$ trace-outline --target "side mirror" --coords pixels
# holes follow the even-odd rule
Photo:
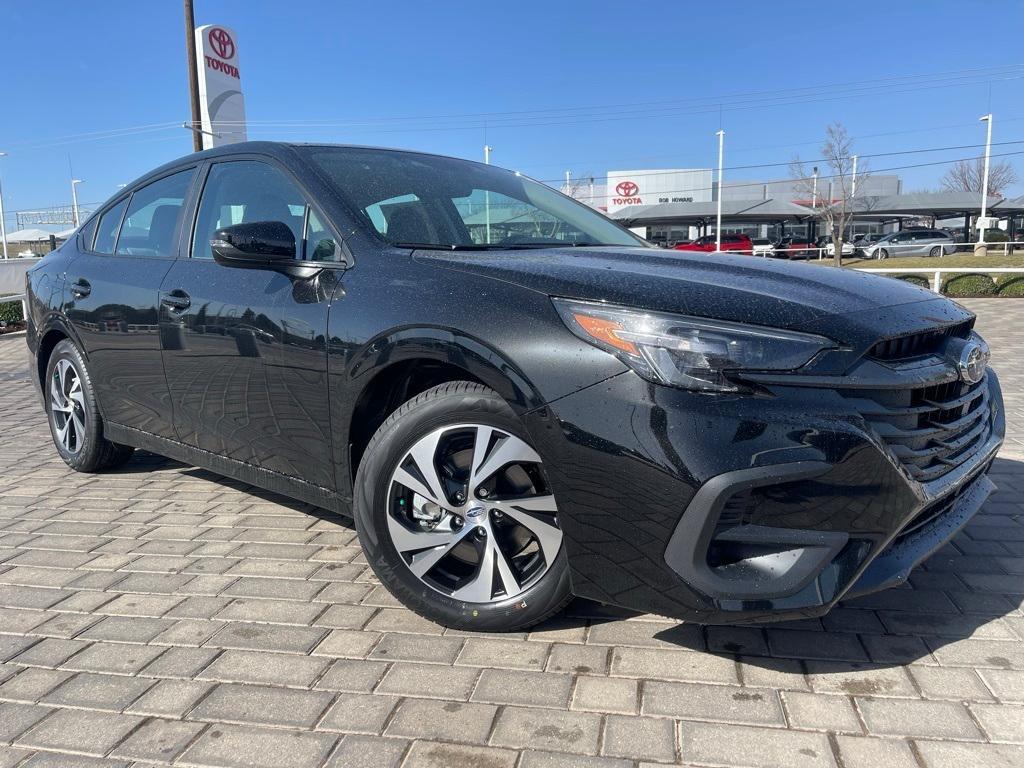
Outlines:
[[[233,225],[216,230],[210,241],[211,247],[215,261],[225,266],[245,268],[264,268],[290,262],[296,259],[297,250],[295,237],[290,227],[282,221],[262,221]]]

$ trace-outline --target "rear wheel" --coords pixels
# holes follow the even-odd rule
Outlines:
[[[57,344],[48,362],[44,391],[45,404],[52,438],[59,454],[70,467],[81,472],[94,472],[118,466],[129,459],[134,449],[105,439],[92,383],[83,356],[70,340],[66,339]]]
[[[359,537],[373,571],[397,598],[416,613],[449,627],[485,631],[509,631],[534,625],[561,609],[570,599],[568,571],[555,500],[546,479],[541,460],[511,409],[495,392],[474,383],[458,382],[437,386],[403,405],[381,426],[368,447],[356,479],[354,514]]]

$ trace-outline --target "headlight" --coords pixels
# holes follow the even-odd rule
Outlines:
[[[569,329],[580,338],[617,356],[639,374],[650,381],[699,391],[730,392],[741,389],[725,375],[731,371],[767,371],[792,370],[803,366],[822,350],[837,346],[829,339],[813,335],[707,319],[653,312],[610,305],[553,298],[554,305]]]

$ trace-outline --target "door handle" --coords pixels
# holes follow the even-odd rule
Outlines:
[[[83,278],[80,278],[70,286],[70,291],[75,298],[86,298],[91,292],[91,286],[89,282]]]
[[[172,312],[182,312],[189,308],[191,303],[189,295],[183,290],[178,289],[161,295],[160,299],[160,303]]]

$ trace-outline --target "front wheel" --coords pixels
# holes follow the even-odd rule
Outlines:
[[[882,260],[889,258],[889,252],[885,249],[879,249],[877,253],[877,259]]]
[[[481,631],[512,631],[535,625],[560,610],[571,598],[567,561],[562,545],[557,506],[541,460],[511,408],[492,390],[471,382],[454,382],[433,388],[404,404],[384,422],[372,439],[357,473],[353,510],[358,535],[372,569],[388,589],[411,610],[444,626]]]
[[[937,245],[930,250],[929,256],[933,258],[941,257],[943,254],[943,249]]]

